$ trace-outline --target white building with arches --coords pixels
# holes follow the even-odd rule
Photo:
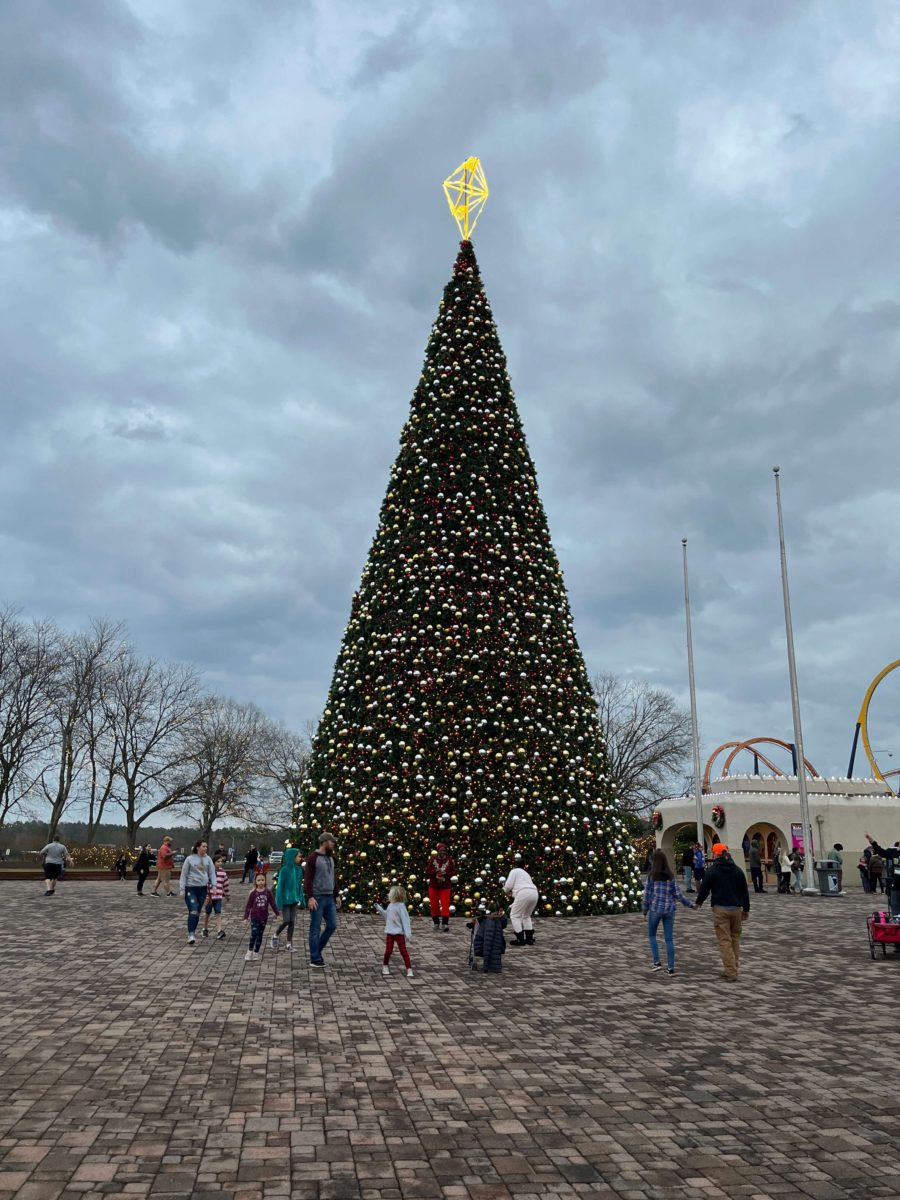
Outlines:
[[[706,852],[716,840],[727,843],[736,861],[742,861],[742,847],[747,847],[753,836],[759,834],[767,859],[778,844],[791,848],[802,836],[796,776],[729,776],[711,781],[709,792],[702,797]],[[864,834],[869,833],[884,846],[900,840],[900,800],[882,780],[828,779],[813,777],[807,779],[813,853],[817,860],[836,843],[843,845],[844,867],[844,887],[861,885],[856,863],[867,844]],[[655,831],[656,846],[665,851],[672,866],[677,869],[674,850],[676,840],[682,831],[693,840],[696,828],[696,809],[693,795],[669,797],[655,807],[663,823]],[[722,825],[713,824],[713,809]]]

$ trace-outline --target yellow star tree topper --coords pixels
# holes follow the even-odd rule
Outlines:
[[[453,216],[458,226],[462,239],[469,241],[489,192],[487,182],[479,158],[471,155],[443,182],[443,189]]]

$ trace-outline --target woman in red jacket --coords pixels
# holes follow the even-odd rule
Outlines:
[[[444,843],[439,843],[434,854],[427,864],[426,874],[428,883],[430,910],[435,928],[442,926],[444,932],[449,931],[449,917],[452,888],[455,877],[455,865]]]

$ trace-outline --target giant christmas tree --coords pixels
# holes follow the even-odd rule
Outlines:
[[[411,910],[428,911],[423,867],[438,841],[447,842],[459,867],[454,912],[498,902],[503,878],[515,864],[528,868],[541,892],[540,913],[555,914],[624,912],[636,906],[638,882],[631,848],[616,810],[597,714],[503,355],[471,242],[464,237],[431,334],[369,556],[352,606],[292,833],[304,847],[324,828],[336,833],[345,908],[368,911],[395,879],[408,887]]]

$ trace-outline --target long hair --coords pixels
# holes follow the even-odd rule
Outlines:
[[[650,875],[651,881],[671,881],[673,878],[673,874],[669,866],[667,858],[664,852],[660,849],[655,849],[651,858]]]
[[[390,889],[388,897],[390,903],[405,903],[407,898],[407,893],[403,887],[395,885]]]

